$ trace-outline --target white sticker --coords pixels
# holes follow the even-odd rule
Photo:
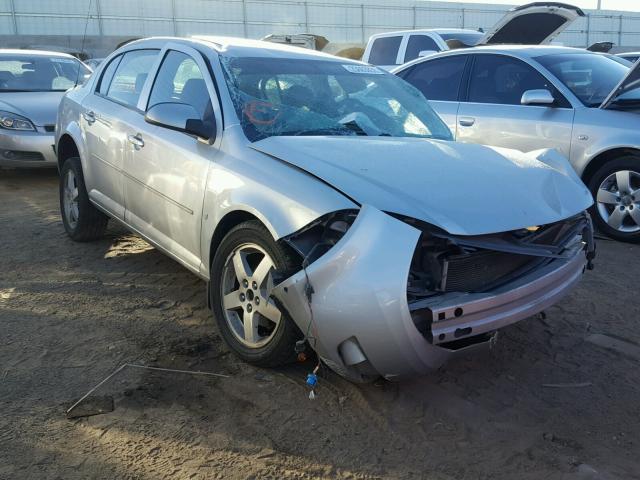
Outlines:
[[[76,61],[72,59],[62,58],[51,58],[51,61],[58,63],[72,64],[76,65]]]
[[[378,68],[374,66],[367,65],[349,64],[342,64],[343,68],[352,73],[361,74],[383,74],[384,72]]]

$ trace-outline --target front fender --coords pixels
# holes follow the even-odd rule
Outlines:
[[[208,277],[210,261],[210,247],[216,228],[224,217],[233,212],[246,212],[259,219],[269,231],[275,240],[294,233],[323,215],[338,210],[358,208],[358,206],[337,191],[303,172],[251,149],[246,149],[242,157],[238,155],[230,156],[222,152],[218,161],[213,163],[209,173],[203,207],[203,220],[201,238],[201,253],[203,274]]]

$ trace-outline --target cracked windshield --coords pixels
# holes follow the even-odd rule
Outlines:
[[[222,62],[236,111],[246,136],[253,142],[271,136],[328,135],[347,135],[432,138],[448,140],[452,139],[449,129],[430,107],[421,93],[398,78],[376,67],[357,64],[332,61],[244,57],[240,58],[222,57]]]

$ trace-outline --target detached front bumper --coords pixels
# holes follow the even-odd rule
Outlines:
[[[310,343],[324,361],[337,372],[353,377],[372,371],[390,379],[422,374],[437,368],[450,358],[480,346],[475,345],[455,350],[450,349],[445,343],[492,331],[535,314],[557,302],[578,282],[587,262],[583,247],[577,244],[568,258],[557,259],[489,293],[475,294],[447,293],[409,304],[407,300],[407,281],[412,257],[421,234],[419,230],[370,206],[364,206],[352,226],[337,244],[303,271],[298,272],[275,287],[273,294],[287,310],[303,332],[309,331]],[[415,317],[420,314],[428,316],[429,335],[419,331]],[[309,303],[308,291],[313,292]]]
[[[12,131],[4,129],[0,130],[0,167],[32,168],[53,167],[57,166],[57,158],[55,154],[54,147],[55,142],[54,133],[45,131],[44,127],[35,127],[39,130],[35,132],[30,132]]]

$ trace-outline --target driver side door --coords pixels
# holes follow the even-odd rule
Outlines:
[[[206,142],[186,133],[149,123],[140,115],[127,133],[129,151],[125,161],[125,174],[126,222],[195,272],[199,270],[201,261],[200,236],[204,195],[209,169],[219,150],[220,134]],[[164,103],[180,103],[189,105],[195,109],[204,121],[211,125],[221,125],[219,104],[209,71],[200,53],[190,47],[179,44],[168,44],[161,52],[161,62],[155,75],[145,88],[148,93],[138,106],[144,113],[156,105]]]
[[[474,54],[467,87],[458,109],[456,132],[456,140],[515,149],[524,152],[545,148],[555,148],[566,157],[570,156],[574,111],[569,103],[560,92],[556,90],[552,83],[531,66],[517,58],[499,54]],[[523,92],[535,89],[545,89],[550,91],[556,100],[553,105],[521,105],[521,99]]]

